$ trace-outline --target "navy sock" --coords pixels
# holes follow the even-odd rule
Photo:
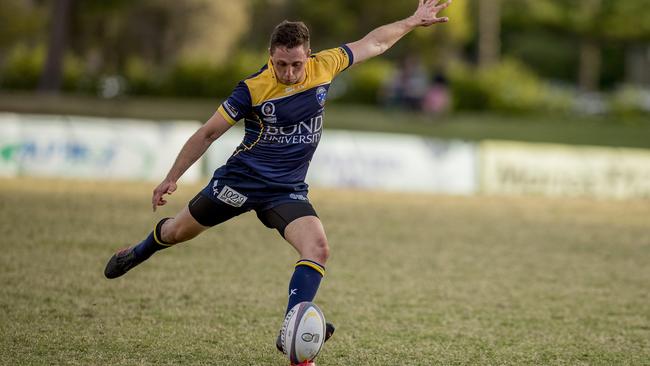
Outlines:
[[[161,238],[161,231],[162,225],[170,218],[164,218],[159,222],[154,229],[148,236],[148,237],[138,244],[134,248],[136,259],[141,262],[147,259],[156,252],[163,249],[168,248],[171,244],[164,242]]]
[[[321,265],[313,261],[302,259],[296,263],[295,269],[289,285],[289,298],[287,308],[285,314],[289,312],[296,304],[306,301],[313,301],[318,290],[321,280],[325,273],[325,268]]]

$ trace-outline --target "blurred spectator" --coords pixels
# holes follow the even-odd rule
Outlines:
[[[451,104],[451,99],[447,80],[443,74],[437,73],[432,79],[431,84],[421,100],[421,108],[423,112],[435,115],[445,114],[450,110]]]
[[[413,110],[420,110],[422,99],[427,91],[428,87],[428,77],[426,71],[417,57],[412,56],[408,56],[400,62],[400,66],[394,76],[382,90],[381,100],[385,106],[403,108]]]

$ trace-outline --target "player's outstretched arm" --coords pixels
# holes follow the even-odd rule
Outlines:
[[[230,128],[231,126],[220,113],[215,112],[213,116],[189,138],[182,148],[166,177],[153,191],[152,202],[154,212],[158,206],[162,206],[168,202],[162,197],[166,194],[171,194],[175,191],[177,187],[176,183],[185,171],[201,157],[212,143]]]
[[[438,23],[444,23],[450,20],[446,17],[437,17],[438,13],[449,6],[451,4],[451,0],[439,4],[439,0],[419,0],[418,7],[413,15],[405,19],[389,24],[380,27],[372,31],[360,40],[347,45],[351,50],[354,56],[354,64],[358,63],[379,55],[383,53],[391,47],[404,36],[417,27],[422,26],[426,27]]]

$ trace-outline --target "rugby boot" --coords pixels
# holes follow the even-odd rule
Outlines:
[[[326,327],[325,338],[324,342],[327,342],[332,336],[335,331],[335,327],[332,323],[326,322]],[[284,353],[281,340],[281,333],[277,336],[276,343],[276,348],[282,353]],[[300,364],[300,366],[308,365],[310,364]]]
[[[113,279],[119,277],[123,275],[131,269],[142,262],[136,259],[134,247],[128,247],[130,248],[125,248],[118,251],[111,257],[106,266],[104,271],[105,277],[109,279]]]

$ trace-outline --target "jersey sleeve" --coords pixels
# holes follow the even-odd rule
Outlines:
[[[335,77],[354,63],[354,59],[351,49],[346,45],[343,46],[322,51],[315,54],[316,59],[324,65],[327,70],[331,73],[332,77]]]
[[[250,92],[246,83],[242,81],[237,86],[232,93],[219,107],[217,111],[226,119],[226,121],[232,125],[246,116],[252,111],[252,105]]]

